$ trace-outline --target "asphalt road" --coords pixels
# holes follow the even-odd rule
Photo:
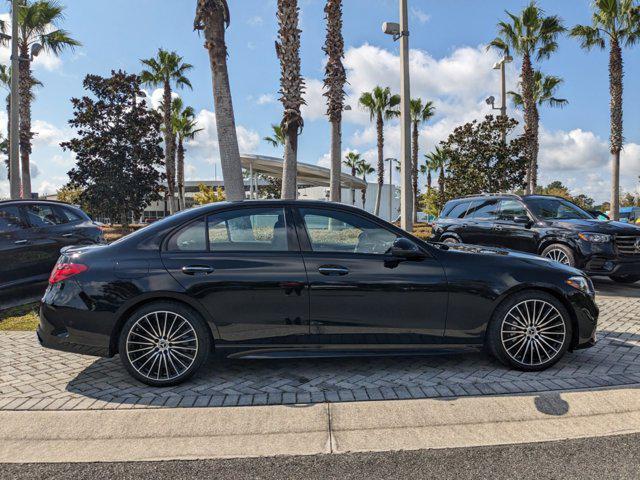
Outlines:
[[[454,478],[458,480],[484,478],[495,480],[516,478],[541,480],[548,479],[640,479],[640,434],[522,445],[404,452],[395,452],[244,459],[126,463],[0,465],[0,479],[69,479],[80,480],[119,479],[182,479],[284,479],[303,478],[307,480],[338,478],[343,480],[358,479],[414,478]]]

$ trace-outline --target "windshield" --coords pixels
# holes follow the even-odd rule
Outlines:
[[[591,215],[570,202],[559,198],[531,198],[525,200],[527,205],[537,217],[547,220],[560,220],[583,219],[594,219]]]

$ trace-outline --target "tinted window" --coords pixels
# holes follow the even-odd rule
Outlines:
[[[556,198],[533,198],[525,200],[528,206],[532,210],[535,215],[544,219],[552,220],[557,219],[591,219],[593,217],[577,206],[565,200]]]
[[[455,205],[446,216],[448,218],[460,219],[465,218],[470,202],[463,202]]]
[[[481,220],[489,220],[497,218],[497,213],[498,201],[493,199],[489,199],[485,200],[477,200],[472,202],[467,212],[467,218],[471,218]]]
[[[51,205],[39,204],[30,204],[26,206],[27,216],[30,224],[35,227],[47,227],[66,223],[66,221],[62,219]]]
[[[268,208],[264,209],[246,209],[219,213],[208,217],[209,251],[288,251],[287,233],[284,208]]]
[[[27,228],[21,217],[19,213],[18,207],[14,206],[8,206],[0,208],[0,233],[7,233],[16,231],[21,230]]]
[[[345,212],[316,209],[300,209],[311,244],[312,250],[322,252],[342,252],[349,253],[382,254],[386,253],[396,239],[397,235],[360,216]]]
[[[184,252],[195,251],[202,252],[206,251],[206,229],[204,219],[199,220],[191,223],[180,230],[169,239],[167,247],[169,251],[186,251]]]
[[[57,207],[57,211],[60,217],[63,221],[63,223],[70,223],[80,221],[82,220],[82,217],[71,209],[63,207]]]
[[[500,203],[500,211],[499,215],[500,219],[506,220],[510,220],[516,217],[521,216],[528,216],[527,210],[519,201],[515,200],[502,200]]]

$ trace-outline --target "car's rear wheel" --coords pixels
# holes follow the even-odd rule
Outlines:
[[[568,348],[572,337],[572,326],[569,313],[559,300],[547,293],[535,291],[525,291],[513,295],[505,300],[496,310],[487,331],[487,348],[498,360],[507,365],[523,371],[537,371],[546,369],[560,360]]]
[[[451,244],[451,245],[460,243],[457,239],[452,237],[449,237],[442,240],[442,243],[447,244]]]
[[[638,282],[640,280],[640,276],[634,275],[613,275],[609,277],[617,283],[630,284]]]
[[[119,341],[119,350],[121,359],[126,369],[133,377],[146,384],[159,387],[175,385],[184,381],[193,375],[201,366],[208,356],[211,349],[211,340],[208,328],[197,312],[182,304],[171,302],[154,302],[143,307],[130,316],[123,327]]]
[[[572,266],[572,267],[576,265],[574,252],[568,246],[561,244],[553,244],[543,249],[542,256],[550,259],[565,265]]]

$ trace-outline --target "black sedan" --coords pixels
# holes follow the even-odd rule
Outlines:
[[[444,353],[485,347],[506,365],[526,371],[540,370],[555,364],[567,351],[594,345],[598,314],[591,281],[578,270],[541,257],[495,249],[424,242],[364,211],[340,204],[296,201],[252,201],[239,203],[220,203],[185,211],[147,227],[108,246],[68,248],[54,269],[41,308],[38,338],[45,347],[106,357],[119,354],[128,372],[141,381],[158,387],[179,383],[193,374],[211,353],[234,358]]]

